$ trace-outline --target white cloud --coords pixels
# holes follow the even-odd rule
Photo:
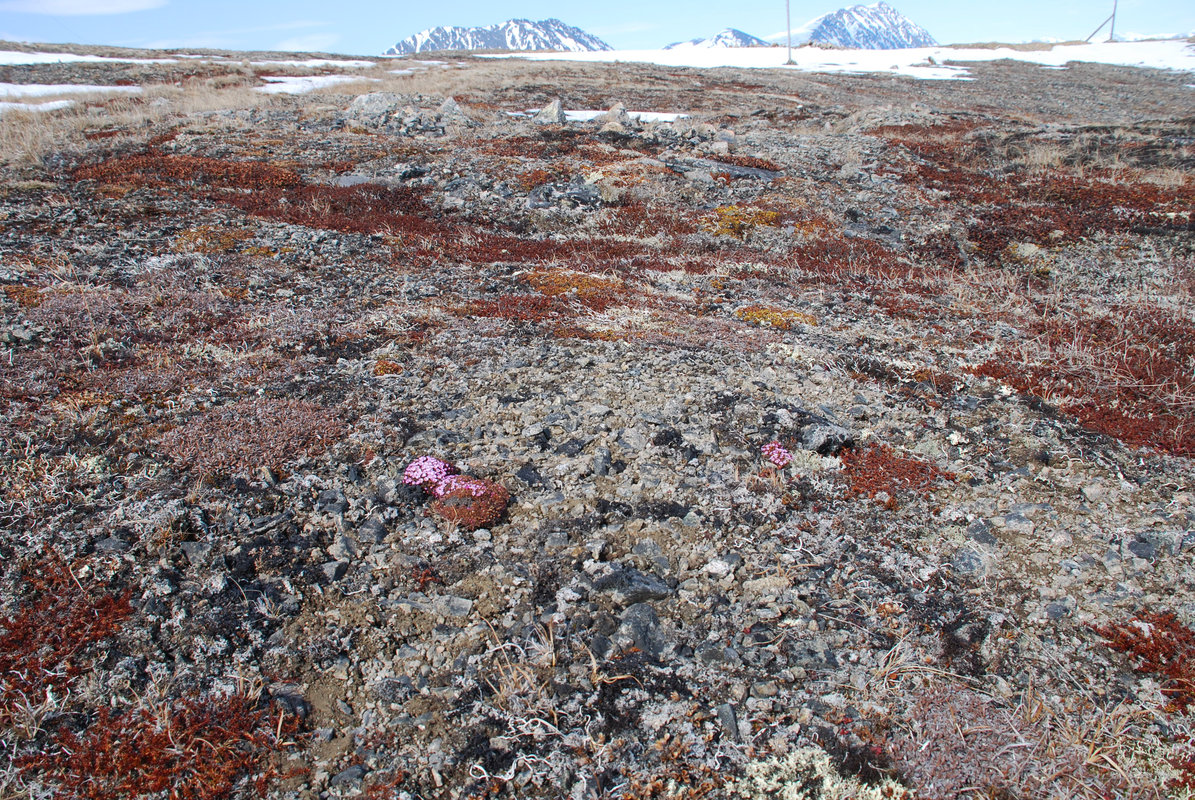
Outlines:
[[[64,16],[121,14],[152,9],[165,6],[168,0],[0,0],[0,11]]]
[[[314,51],[325,52],[329,51],[342,39],[340,34],[329,32],[315,33],[288,38],[275,44],[271,49],[278,51],[292,51],[303,52]]]

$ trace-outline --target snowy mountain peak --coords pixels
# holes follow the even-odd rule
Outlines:
[[[904,16],[886,2],[879,2],[872,5],[855,5],[814,19],[801,28],[793,31],[793,44],[808,42],[826,44],[847,48],[872,49],[897,49],[937,45],[936,41],[927,31]]]
[[[423,31],[400,41],[382,55],[392,56],[448,50],[574,51],[595,51],[612,49],[606,42],[582,30],[566,24],[557,19],[534,21],[516,18],[500,24],[482,27],[465,27],[443,26]]]
[[[665,46],[665,50],[692,48],[727,48],[750,47],[766,47],[772,45],[764,40],[736,29],[727,28],[711,37],[702,39],[694,39],[682,42],[678,42]]]

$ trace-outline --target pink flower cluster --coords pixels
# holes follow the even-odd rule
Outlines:
[[[792,453],[777,441],[772,441],[761,448],[762,454],[774,465],[779,468],[787,466],[793,459]]]
[[[430,456],[423,456],[416,459],[407,466],[404,472],[403,480],[404,484],[418,486],[438,497],[435,491],[437,486],[457,472],[454,466],[440,459]]]
[[[422,456],[411,462],[404,471],[403,482],[407,485],[418,486],[435,498],[431,504],[431,510],[437,515],[467,531],[472,531],[493,524],[501,519],[507,508],[510,498],[508,490],[499,483],[469,475],[460,474],[457,468],[448,462],[429,456]]]
[[[487,485],[480,480],[469,476],[459,475],[450,475],[433,486],[430,491],[434,497],[440,498],[454,491],[466,491],[474,497],[482,497],[487,491]]]
[[[475,497],[482,497],[487,492],[487,485],[479,479],[469,476],[459,474],[455,466],[443,460],[429,456],[423,456],[410,463],[404,471],[403,482],[408,485],[419,486],[437,499],[455,491],[463,490]]]

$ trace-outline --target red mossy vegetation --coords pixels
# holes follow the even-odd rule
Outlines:
[[[632,198],[606,210],[606,215],[600,224],[603,231],[616,235],[647,237],[659,235],[674,236],[683,236],[697,231],[697,226],[690,213],[657,203],[650,203]]]
[[[1109,647],[1130,657],[1135,670],[1156,676],[1162,680],[1161,691],[1167,699],[1167,712],[1189,714],[1195,703],[1195,632],[1181,623],[1173,612],[1143,612],[1124,622],[1093,626],[1093,630],[1107,641]],[[1195,739],[1188,733],[1174,743],[1175,750],[1170,762],[1179,774],[1169,784],[1176,789],[1195,790]]]
[[[1169,711],[1187,713],[1195,703],[1195,632],[1181,623],[1173,612],[1143,612],[1124,622],[1093,626],[1093,630],[1106,640],[1109,647],[1130,657],[1137,671],[1158,676],[1163,681],[1162,692],[1167,699]]]
[[[447,226],[436,218],[423,199],[423,192],[409,187],[390,187],[377,184],[361,184],[348,187],[308,185],[283,188],[263,187],[251,193],[224,193],[215,197],[256,217],[280,220],[294,224],[353,233],[401,235],[406,234],[431,235],[444,232]]]
[[[173,184],[196,183],[224,188],[249,189],[296,186],[302,182],[300,176],[292,171],[261,162],[244,162],[185,155],[167,155],[152,149],[144,153],[111,158],[99,164],[81,167],[74,171],[73,176],[76,180],[94,180],[102,183],[131,184],[137,186],[164,186]]]
[[[1021,393],[1057,402],[1063,411],[1074,414],[1086,428],[1118,438],[1129,445],[1149,447],[1178,455],[1195,455],[1195,414],[1191,411],[1195,393],[1195,323],[1156,308],[1132,305],[1105,315],[1043,313],[1029,328],[1041,350],[1031,361],[1019,353],[1006,350],[972,370],[977,374],[1001,380]]]
[[[229,797],[242,781],[248,781],[257,795],[264,796],[267,783],[279,773],[270,763],[272,755],[287,745],[287,739],[299,729],[299,719],[246,694],[203,698],[187,697],[152,707],[142,707],[118,713],[103,707],[83,732],[59,730],[49,751],[19,760],[19,767],[27,774],[38,774],[62,800],[109,800],[113,798],[144,798],[165,796],[173,800],[214,800]]]
[[[492,481],[474,478],[470,480],[484,488],[480,493],[475,492],[473,487],[465,487],[446,493],[431,504],[432,511],[449,522],[457,525],[468,532],[494,524],[502,517],[510,500],[510,494],[504,486]]]
[[[871,444],[865,447],[844,450],[840,456],[843,463],[843,472],[851,496],[875,499],[882,494],[888,494],[887,503],[894,505],[899,494],[909,493],[927,495],[934,486],[944,481],[953,481],[955,476],[931,463],[915,457],[900,455],[887,444]]]
[[[262,468],[278,469],[287,462],[296,458],[320,454],[344,435],[346,427],[336,412],[305,401],[290,399],[253,398],[203,412],[160,437],[156,443],[180,467],[200,477],[241,473]]]
[[[88,669],[90,648],[116,634],[133,611],[127,593],[115,594],[85,589],[66,563],[47,559],[26,565],[22,570],[21,584],[28,594],[12,614],[0,620],[0,726],[8,725],[19,708],[39,705],[52,695],[62,699],[76,679]]]
[[[1189,188],[1166,188],[1150,183],[1132,182],[1113,170],[1087,169],[1081,175],[1054,168],[1008,174],[1002,169],[1008,162],[987,144],[964,136],[976,126],[971,121],[941,126],[891,126],[875,131],[893,144],[902,146],[921,161],[904,175],[904,181],[948,193],[951,204],[969,206],[973,211],[967,234],[979,255],[995,258],[1012,243],[1029,242],[1040,245],[1054,245],[1072,242],[1097,231],[1116,232],[1143,228],[1174,230],[1190,229],[1195,198]]]

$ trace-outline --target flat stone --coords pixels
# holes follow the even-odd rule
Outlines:
[[[357,528],[356,535],[358,542],[362,544],[375,545],[380,543],[385,539],[386,533],[386,529],[384,521],[379,516],[372,516],[366,520]]]
[[[529,461],[521,467],[515,474],[515,477],[530,487],[542,487],[546,485],[544,478]]]
[[[972,578],[981,578],[986,576],[988,572],[988,558],[986,554],[974,547],[964,546],[956,551],[951,560],[951,566],[957,575]]]
[[[338,561],[350,561],[357,557],[358,553],[356,545],[351,539],[343,535],[337,535],[332,543],[327,549],[328,554],[334,559]]]
[[[453,97],[447,97],[437,109],[441,122],[467,126],[471,126],[475,124],[473,120],[467,116]]]
[[[1032,535],[1036,529],[1036,524],[1026,516],[1020,513],[1015,512],[1004,515],[1003,520],[1005,528],[1016,533],[1024,535]]]
[[[209,558],[213,548],[212,543],[191,541],[189,542],[182,542],[180,546],[190,563],[197,566],[206,563]]]
[[[404,104],[405,98],[399,94],[384,92],[376,92],[358,96],[350,105],[346,113],[349,117],[368,124],[379,125],[385,123],[392,114]]]
[[[618,637],[629,641],[642,652],[658,660],[670,647],[661,629],[658,617],[654,609],[646,603],[636,603],[625,610],[617,633]]]
[[[974,521],[969,524],[966,531],[969,538],[980,544],[989,545],[994,545],[999,542],[992,532],[992,525],[985,519],[980,518]]]
[[[736,741],[741,741],[736,712],[733,705],[729,703],[724,703],[717,706],[715,710],[719,721],[725,733]]]
[[[349,767],[333,776],[330,781],[330,785],[336,787],[344,787],[355,786],[360,783],[368,772],[367,767],[361,763],[353,766]]]
[[[724,648],[720,643],[708,642],[701,645],[697,648],[696,655],[699,660],[706,664],[722,663],[725,659],[725,655]]]
[[[327,579],[331,581],[336,581],[341,579],[347,571],[349,565],[347,561],[339,560],[333,560],[325,563],[321,565],[321,570]]]
[[[1074,603],[1068,599],[1067,601],[1057,601],[1046,603],[1044,607],[1044,612],[1047,619],[1052,620],[1060,620],[1070,615],[1073,610]]]
[[[471,599],[455,596],[448,595],[437,598],[434,602],[434,607],[437,612],[445,616],[462,617],[468,616],[471,612],[474,603]]]
[[[600,591],[609,592],[616,604],[625,605],[639,604],[649,600],[662,599],[672,594],[671,588],[657,578],[644,574],[633,568],[620,568],[594,582],[594,588]]]

